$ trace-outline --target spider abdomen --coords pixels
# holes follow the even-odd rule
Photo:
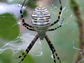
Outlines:
[[[50,21],[51,17],[50,14],[46,8],[42,6],[38,6],[40,7],[36,7],[34,12],[32,14],[32,24],[37,32],[38,32],[40,39],[43,39],[45,36],[46,30],[47,32],[49,25],[50,27]]]
[[[36,7],[34,12],[32,14],[32,23],[34,27],[43,27],[51,25],[50,24],[50,18],[51,18],[50,14],[46,8],[42,6],[38,6],[40,7]]]

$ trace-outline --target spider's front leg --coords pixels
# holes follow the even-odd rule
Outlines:
[[[56,51],[53,45],[49,39],[47,35],[46,34],[45,38],[53,54],[54,62],[55,63],[56,63],[55,54],[56,56],[60,63],[61,63],[61,61],[57,53],[56,52]]]
[[[49,29],[48,31],[53,31],[61,27],[64,20],[64,17],[60,25],[53,29]]]
[[[29,45],[25,52],[23,54],[22,52],[22,56],[21,54],[18,58],[22,58],[20,57],[25,56],[21,59],[20,63],[22,62],[31,49],[37,40],[38,39],[38,35],[35,36],[35,37]]]
[[[33,26],[30,25],[26,23],[24,17],[23,16],[22,9],[26,0],[24,0],[24,1],[20,10],[21,18],[23,26],[32,31],[35,31]]]
[[[62,11],[62,7],[61,0],[59,0],[60,4],[60,9],[59,13],[58,18],[55,22],[50,25],[51,26],[52,26],[57,23],[60,19],[60,16]]]

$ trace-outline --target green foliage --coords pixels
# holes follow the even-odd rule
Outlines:
[[[5,51],[1,54],[0,55],[0,60],[1,62],[0,63],[12,63],[12,51],[11,50],[7,50]]]
[[[27,5],[31,8],[35,8],[37,6],[36,3],[37,0],[29,0],[27,3]]]
[[[19,27],[17,23],[17,21],[14,17],[13,15],[9,14],[2,14],[4,15],[0,15],[0,37],[5,40],[12,40],[16,38],[19,34]]]
[[[7,13],[7,14],[0,15],[0,40],[1,38],[6,41],[7,40],[9,40],[10,41],[14,39],[14,41],[17,41],[17,44],[22,41],[18,38],[17,37],[19,34],[20,33],[18,23],[17,25],[17,21],[13,16],[13,15]],[[20,62],[21,59],[18,59],[20,60],[13,58],[11,57],[14,57],[12,52],[12,50],[8,50],[4,51],[4,52],[0,54],[0,63],[17,63]],[[26,62],[25,63],[29,62],[30,63],[34,63],[33,58],[32,60],[31,56],[28,55],[26,58],[26,60],[22,63]],[[1,44],[5,42],[0,41],[1,45],[0,43],[0,48],[2,45]],[[15,57],[17,56],[17,57],[21,54],[16,55],[15,53],[16,56]],[[18,60],[19,61],[15,61],[17,60]],[[16,38],[18,39],[15,39]],[[8,42],[9,41],[7,41],[7,42]],[[10,48],[11,48],[11,47],[10,46]],[[13,62],[13,61],[14,61],[15,62]]]
[[[23,16],[26,17],[28,15],[26,10],[23,12]]]
[[[35,62],[29,54],[28,54],[24,61],[26,63],[35,63]]]
[[[7,2],[7,0],[0,0],[2,2]]]

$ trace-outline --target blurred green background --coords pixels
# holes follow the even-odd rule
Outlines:
[[[62,0],[63,9],[61,17],[60,22],[52,27],[53,28],[57,26],[62,20],[64,18],[63,26],[55,31],[49,32],[47,32],[47,34],[52,42],[58,54],[61,59],[62,63],[74,63],[74,61],[75,61],[78,49],[74,49],[77,48],[78,48],[79,42],[79,33],[78,26],[76,22],[75,17],[73,14],[71,8],[70,10],[69,0]],[[33,35],[36,35],[36,33],[31,32],[22,27],[18,22],[21,22],[20,18],[20,14],[19,13],[19,17],[17,17],[12,13],[14,12],[16,14],[17,11],[13,11],[11,14],[9,10],[9,12],[7,11],[8,12],[3,11],[6,13],[1,13],[1,10],[0,13],[0,63],[19,63],[21,59],[16,59],[16,57],[18,57],[23,51],[24,50],[19,51],[19,53],[14,54],[12,50],[10,49],[6,49],[6,50],[2,52],[2,48],[3,46],[11,41],[15,41],[16,42],[17,40],[17,44],[23,41],[19,38],[16,38],[22,34],[27,33],[29,33]],[[59,6],[60,8],[58,0],[49,0],[47,3],[46,0],[42,0],[42,1],[39,2],[35,0],[34,1],[32,0],[27,0],[26,3],[27,8],[26,6],[27,9],[28,7],[28,12],[26,8],[26,11],[24,12],[25,18],[26,20],[30,22],[27,22],[31,24],[30,17],[28,20],[29,14],[31,17],[30,13],[33,13],[30,11],[33,11],[36,6],[40,4],[38,3],[44,2],[44,4],[43,4],[49,11],[51,15],[51,22],[53,22],[57,19],[59,11]],[[47,44],[46,40],[41,41],[42,45],[41,43],[42,51],[40,52],[44,53],[40,56],[36,56],[29,54],[27,56],[23,62],[21,63],[53,63],[53,59],[51,57],[51,52],[49,46]],[[0,6],[0,10],[4,8],[1,5],[2,4],[4,3],[8,5],[17,4],[22,4],[23,2],[23,0],[0,0]],[[77,0],[77,1],[79,4],[81,8],[82,14],[83,17],[84,15],[84,0]],[[37,48],[39,48],[38,45]],[[81,62],[84,63],[84,61]],[[57,62],[58,63],[58,59]]]

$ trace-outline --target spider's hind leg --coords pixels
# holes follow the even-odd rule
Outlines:
[[[22,55],[21,55],[17,58],[21,58],[23,56],[23,57],[20,62],[21,63],[27,55],[35,43],[38,38],[38,35],[35,36],[35,37],[29,45],[25,52],[23,53],[22,54]]]
[[[61,63],[61,61],[58,55],[57,54],[55,49],[53,45],[49,39],[47,35],[46,34],[45,38],[53,54],[54,62],[55,63],[56,63],[55,54],[56,56],[60,63]]]
[[[55,63],[56,63],[56,60],[55,55],[53,51],[52,49],[52,51],[54,62]]]
[[[20,58],[27,53],[25,52],[23,53],[19,56],[17,57]]]

